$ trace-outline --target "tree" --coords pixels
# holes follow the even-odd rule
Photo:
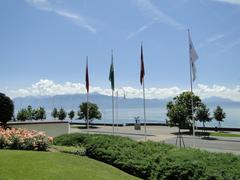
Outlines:
[[[41,107],[35,110],[35,119],[37,120],[41,119],[40,120],[46,119],[46,112],[44,108],[42,107]]]
[[[80,110],[78,112],[79,119],[85,119],[86,127],[88,123],[87,120],[87,108],[88,110],[88,118],[90,124],[94,119],[98,119],[100,120],[102,116],[101,112],[100,112],[98,107],[97,104],[95,104],[90,102],[86,103],[88,102],[84,102],[79,106]]]
[[[180,131],[181,127],[185,127],[186,126],[185,124],[186,122],[182,120],[186,120],[188,116],[188,112],[186,106],[182,104],[176,105],[175,105],[171,102],[170,101],[167,105],[168,111],[167,115],[169,119],[170,125],[177,125],[178,127],[178,133],[176,141],[176,146],[179,142],[180,147],[181,147],[183,143],[184,148],[185,146],[184,141]]]
[[[75,113],[72,109],[68,114],[68,115],[72,122],[73,117],[74,119]]]
[[[184,92],[179,95],[173,98],[173,100],[167,103],[167,115],[169,119],[170,125],[176,125],[182,127],[190,127],[191,125],[192,116],[193,116],[196,111],[197,107],[199,107],[201,103],[201,99],[193,93],[191,92]],[[193,115],[192,112],[192,100],[193,102]],[[181,116],[178,119],[177,115]],[[193,128],[189,129],[192,130],[192,129]]]
[[[21,121],[29,120],[33,120],[46,119],[46,112],[44,108],[42,107],[37,108],[39,109],[33,109],[30,105],[26,108],[24,108],[19,111],[18,111],[17,115],[17,119]]]
[[[167,109],[168,109],[167,115],[169,119],[170,125],[173,126],[175,125],[179,127],[179,129],[186,126],[186,121],[183,120],[186,120],[188,116],[188,112],[186,107],[183,104],[175,105],[171,102],[170,101],[167,105]]]
[[[26,121],[28,119],[29,115],[27,109],[26,109],[22,108],[24,109],[19,110],[17,114],[17,120],[22,121]]]
[[[36,118],[34,117],[35,115],[35,110],[32,109],[32,106],[28,105],[27,110],[27,120],[31,120]]]
[[[57,108],[54,108],[51,114],[51,115],[55,120],[58,116],[58,112]]]
[[[60,120],[64,120],[66,117],[66,111],[62,108],[61,107],[58,113],[58,119]]]
[[[8,121],[10,121],[13,116],[14,110],[14,106],[13,102],[9,97],[2,93],[0,93],[0,121],[3,127],[5,127]]]
[[[214,117],[219,123],[219,128],[221,126],[221,122],[224,121],[222,120],[226,118],[226,114],[220,106],[217,106],[215,110],[214,111]]]
[[[206,122],[210,122],[212,119],[210,116],[209,107],[208,109],[206,105],[202,103],[196,110],[196,114],[195,119],[203,123],[203,127],[205,128],[205,124]]]

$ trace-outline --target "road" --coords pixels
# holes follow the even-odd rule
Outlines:
[[[240,155],[240,137],[215,137],[205,138],[197,136],[195,137],[188,135],[183,135],[184,142],[186,146],[187,147],[191,147],[205,150],[213,152],[220,152],[238,154]],[[146,139],[149,140],[159,142],[164,142],[168,144],[174,144],[175,146],[176,140],[176,135],[175,135],[178,130],[176,127],[172,127],[172,128],[164,126],[148,126],[147,128]],[[125,126],[123,127],[115,127],[114,129],[115,135],[118,135],[131,138],[138,141],[145,141],[144,127],[141,127],[141,130],[134,130],[134,126]],[[71,128],[71,132],[92,133],[109,134],[113,134],[113,128],[110,126],[100,126],[86,130],[88,129],[79,128],[79,126],[72,126]]]

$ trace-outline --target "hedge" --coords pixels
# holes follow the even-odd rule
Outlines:
[[[86,155],[90,157],[112,165],[131,174],[144,179],[172,179],[170,180],[179,179],[185,180],[192,179],[212,179],[210,180],[219,179],[240,179],[240,156],[233,155],[231,154],[215,153],[189,148],[178,148],[172,145],[168,145],[163,143],[158,143],[149,141],[147,142],[137,142],[128,138],[116,136],[104,135],[95,135],[75,133],[75,134],[62,135],[54,139],[54,144],[66,146],[82,146],[86,148]]]

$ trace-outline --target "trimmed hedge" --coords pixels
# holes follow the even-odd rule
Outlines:
[[[212,179],[210,180],[219,179],[240,179],[240,156],[233,155],[231,154],[215,153],[188,148],[177,148],[171,145],[153,142],[137,142],[125,137],[102,135],[95,135],[75,133],[75,134],[62,135],[54,139],[54,144],[68,146],[82,146],[86,148],[86,155],[90,157],[112,165],[129,173],[144,179],[180,179],[184,180],[191,179]]]

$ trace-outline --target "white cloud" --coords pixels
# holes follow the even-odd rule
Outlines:
[[[146,13],[150,16],[151,16],[153,20],[157,20],[158,21],[166,24],[181,30],[183,29],[187,29],[182,24],[178,22],[174,19],[168,15],[166,14],[162,11],[156,6],[150,1],[152,0],[136,0],[137,3],[140,8]]]
[[[206,39],[206,42],[211,43],[219,40],[225,37],[224,34],[215,34],[217,35],[213,35],[213,36]]]
[[[207,38],[202,42],[198,45],[198,48],[202,48],[210,44],[216,43],[217,42],[223,39],[225,36],[224,34],[216,34],[214,35],[213,35]]]
[[[127,39],[129,39],[144,31],[146,30],[154,24],[156,20],[152,20],[152,21],[140,27],[136,32],[130,33],[127,37]]]
[[[64,17],[70,18],[70,19],[83,21],[83,18],[78,15],[71,13],[63,11],[56,11],[57,14]]]
[[[26,0],[24,1],[30,4],[36,8],[40,10],[51,12],[63,17],[67,18],[71,20],[76,24],[94,34],[96,34],[96,28],[95,28],[91,25],[90,25],[85,17],[81,16],[78,14],[70,12],[65,10],[61,10],[58,8],[56,8],[54,4],[56,4],[56,0]]]
[[[54,12],[59,15],[64,17],[67,18],[71,19],[77,23],[77,24],[86,29],[92,33],[96,34],[96,29],[92,26],[90,24],[86,23],[86,19],[83,17],[77,14],[72,13],[65,11],[55,10]]]
[[[211,87],[202,84],[198,84],[198,87],[193,91],[197,94],[204,98],[215,96],[219,97],[226,98],[230,99],[234,101],[240,101],[240,94],[239,89],[240,91],[240,86],[238,86],[231,88],[225,87],[227,86],[214,85]]]
[[[224,53],[229,52],[233,49],[237,47],[240,47],[240,38],[237,38],[237,39],[231,42],[227,43],[226,43],[220,47],[218,51],[215,51],[217,52],[212,55],[214,56],[218,56]]]
[[[51,11],[53,10],[52,6],[52,2],[51,4],[50,0],[26,0],[24,1],[30,4],[36,8],[41,9],[39,10]]]
[[[147,23],[139,28],[134,32],[130,33],[127,37],[127,39],[129,39],[146,30],[156,23],[163,23],[173,27],[179,30],[183,30],[187,28],[182,24],[178,22],[174,19],[162,11],[149,0],[134,0],[134,2],[140,9],[145,14],[151,18],[151,22]]]
[[[85,86],[84,84],[78,83],[67,82],[63,84],[57,84],[50,80],[44,79],[38,82],[27,88],[23,88],[15,90],[9,91],[12,97],[35,96],[58,95],[69,94],[86,93]],[[240,101],[240,85],[233,88],[229,88],[225,86],[214,85],[211,87],[207,85],[199,84],[194,90],[195,93],[203,98],[214,96],[216,96],[224,98],[228,98],[235,101]],[[162,99],[175,96],[189,89],[182,89],[178,87],[160,88],[152,87],[150,88],[146,88],[146,98],[152,99],[153,98]],[[128,98],[142,98],[142,88],[139,89],[131,87],[123,87],[124,91],[125,91]],[[89,91],[92,93],[97,93],[105,95],[111,95],[111,89],[91,86]],[[123,91],[119,89],[119,95],[123,97]]]
[[[225,3],[236,5],[240,5],[240,0],[212,0],[215,1]]]

